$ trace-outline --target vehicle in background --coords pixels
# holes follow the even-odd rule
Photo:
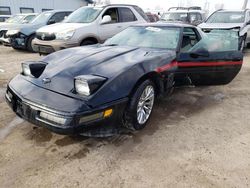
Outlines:
[[[7,30],[9,29],[11,25],[18,24],[24,24],[29,23],[39,14],[35,13],[27,13],[25,14],[18,14],[11,17],[4,22],[0,23],[0,44],[9,44],[9,40],[6,35]]]
[[[14,24],[19,24],[28,23],[38,15],[35,13],[26,13],[24,14],[17,14],[13,16],[12,16],[5,21],[6,22],[1,22],[0,25],[0,29],[3,26]]]
[[[11,46],[15,49],[23,49],[32,52],[34,51],[32,47],[32,41],[35,37],[35,34],[36,30],[46,25],[49,25],[54,24],[60,22],[72,12],[73,11],[65,10],[54,10],[50,11],[47,11],[40,14],[33,20],[30,23],[26,24],[19,24],[11,25],[7,32],[6,31],[6,36],[8,40],[4,43]]]
[[[148,17],[151,23],[152,22],[158,22],[160,20],[158,15],[150,12],[147,12],[146,14]]]
[[[250,42],[250,10],[226,10],[222,9],[217,11],[216,11],[212,14],[209,17],[205,22],[199,25],[200,28],[205,32],[209,32],[212,30],[227,29],[231,30],[229,29],[237,30],[239,33],[240,38],[239,39],[239,50],[243,50]]]
[[[10,15],[0,15],[0,23],[3,22],[4,22],[12,16]]]
[[[82,7],[78,9],[74,12],[66,19],[61,23],[55,25],[42,27],[36,33],[36,38],[33,42],[33,49],[41,54],[48,54],[63,49],[77,46],[90,45],[98,43],[102,43],[109,38],[130,26],[141,23],[149,22],[148,18],[141,8],[137,6],[133,5],[124,5],[114,4],[112,5],[102,6]]]
[[[174,22],[179,22],[188,23],[193,25],[197,25],[201,23],[205,20],[206,16],[206,12],[204,11],[199,7],[187,7],[189,8],[183,7],[170,7],[167,13],[166,11],[161,17],[161,21]]]
[[[169,23],[148,23],[129,27],[105,42],[104,44],[72,48],[53,53],[37,61],[22,62],[22,72],[9,82],[5,97],[8,104],[18,116],[38,126],[44,127],[54,132],[62,134],[79,134],[87,136],[108,136],[119,133],[121,129],[140,130],[146,126],[154,108],[154,104],[158,96],[167,97],[175,87],[191,84],[196,86],[221,85],[230,83],[241,70],[243,55],[238,49],[237,38],[234,31],[222,31],[215,35],[203,33],[200,29],[189,24]]]

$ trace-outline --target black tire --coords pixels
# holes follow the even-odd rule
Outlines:
[[[80,46],[84,46],[89,45],[97,44],[97,42],[92,40],[85,40],[81,42]]]
[[[152,110],[146,122],[142,124],[139,123],[137,117],[137,107],[140,99],[144,91],[148,86],[152,86],[154,90],[154,99],[156,95],[155,85],[152,81],[148,80],[146,80],[140,84],[136,89],[131,98],[126,111],[124,115],[124,126],[129,129],[134,130],[139,130],[144,129],[152,113]],[[153,106],[152,109],[153,111]]]
[[[27,50],[30,52],[34,53],[35,52],[32,46],[32,42],[35,37],[35,35],[31,35],[28,39],[27,41],[27,45],[25,46],[27,46]]]

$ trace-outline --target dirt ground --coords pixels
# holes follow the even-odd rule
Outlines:
[[[218,187],[232,188],[237,187],[250,187],[250,88],[249,84],[250,74],[250,53],[245,53],[244,67],[236,79],[230,84],[225,86],[194,88],[177,88],[171,97],[157,101],[153,115],[146,129],[133,134],[115,136],[111,138],[102,139],[64,136],[54,134],[42,128],[36,128],[32,125],[16,117],[5,102],[4,97],[6,85],[9,79],[20,72],[22,60],[38,60],[40,55],[14,51],[10,48],[0,47],[0,175],[0,187],[6,188],[19,187],[61,187],[151,187],[195,187],[199,188]]]

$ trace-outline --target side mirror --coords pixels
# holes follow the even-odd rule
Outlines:
[[[250,25],[250,19],[246,24],[246,25]]]
[[[196,50],[191,52],[190,55],[190,57],[194,58],[205,57],[209,57],[209,51],[207,49],[203,48],[198,48],[200,49],[196,49]]]
[[[111,16],[107,15],[105,15],[102,19],[101,24],[106,24],[112,22],[112,20]]]
[[[57,23],[56,22],[56,21],[52,19],[50,20],[49,20],[47,24],[49,25]]]

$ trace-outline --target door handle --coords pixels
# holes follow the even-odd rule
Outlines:
[[[117,28],[122,28],[122,26],[117,26]]]

